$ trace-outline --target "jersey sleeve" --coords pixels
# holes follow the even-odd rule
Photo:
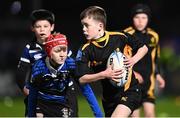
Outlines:
[[[19,63],[16,70],[16,82],[18,86],[21,90],[23,89],[25,85],[28,80],[29,77],[30,79],[31,73],[30,75],[31,71],[31,65],[29,53],[29,45],[26,45],[26,46],[23,51],[22,56],[20,58]]]
[[[76,73],[75,71],[77,78],[79,78],[83,76],[83,75],[93,73],[92,69],[90,69],[89,64],[90,60],[87,48],[86,50],[82,50],[82,49],[81,47],[78,51],[76,58],[76,66],[77,64]]]
[[[156,75],[160,73],[160,62],[159,59],[160,59],[160,45],[159,45],[159,42],[158,43],[159,39],[156,41],[156,47],[155,47],[156,48],[156,55],[155,55],[155,75]],[[159,37],[158,37],[159,38]]]
[[[132,49],[132,50],[136,51],[140,48],[146,44],[144,43],[140,40],[136,38],[132,35],[127,33],[125,33],[127,37],[126,38],[126,42]]]
[[[28,63],[31,63],[30,56],[29,52],[30,46],[31,45],[27,44],[23,51],[22,55],[20,59],[20,61]]]
[[[88,84],[83,84],[85,85],[80,85],[80,89],[85,97],[90,106],[92,111],[93,111],[95,117],[103,117],[103,112],[102,112],[97,100],[95,95],[94,94],[93,90],[92,90],[90,85]]]

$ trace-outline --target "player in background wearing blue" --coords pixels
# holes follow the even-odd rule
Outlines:
[[[31,13],[30,17],[31,25],[31,29],[35,36],[34,37],[30,42],[28,42],[24,49],[18,65],[16,77],[16,81],[20,89],[21,89],[25,96],[24,102],[25,104],[25,117],[27,114],[27,101],[29,92],[28,85],[28,81],[30,80],[31,76],[31,70],[32,66],[37,60],[42,58],[46,56],[46,55],[42,47],[42,45],[45,40],[51,33],[54,29],[54,27],[55,17],[53,13],[47,10],[43,9],[38,9],[40,10],[35,10]]]
[[[40,59],[41,60],[36,61],[34,65],[33,64],[32,74],[32,78],[30,88],[30,92],[28,105],[29,107],[28,116],[30,117],[34,116],[41,117],[78,117],[72,113],[74,112],[71,106],[71,102],[69,102],[70,99],[77,96],[73,96],[73,95],[68,93],[69,85],[70,87],[75,76],[75,71],[76,67],[75,62],[70,56],[70,54],[68,54],[68,43],[66,39],[65,35],[59,34],[53,34],[55,35],[50,35],[44,45],[48,57]],[[103,117],[103,115],[97,101],[91,88],[88,84],[83,84],[85,85],[79,85],[83,94],[86,98],[90,105],[96,117]]]
[[[151,17],[151,11],[149,7],[147,5],[143,4],[137,4],[132,8],[131,15],[133,23],[133,25],[125,29],[124,31],[130,34],[147,45],[148,49],[148,53],[136,64],[134,66],[134,72],[136,77],[139,81],[140,84],[141,82],[142,90],[142,102],[141,104],[143,108],[145,117],[155,117],[155,97],[154,93],[155,89],[155,80],[157,79],[160,88],[165,88],[165,82],[160,73],[159,60],[160,54],[159,37],[157,33],[155,31],[148,27],[149,22]],[[140,114],[139,109],[138,109],[133,112],[132,117],[140,117]]]

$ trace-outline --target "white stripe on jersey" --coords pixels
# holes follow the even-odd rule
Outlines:
[[[27,63],[30,63],[30,60],[25,58],[22,58],[21,56],[20,60]]]
[[[34,53],[40,51],[38,50],[29,50],[29,53]]]
[[[69,86],[73,85],[73,82],[71,80],[68,85]]]
[[[72,53],[71,49],[70,51],[69,51],[67,56],[70,57]]]
[[[43,48],[38,44],[36,44],[36,47],[39,47],[41,49]]]
[[[29,43],[28,45],[27,43],[26,48],[28,48],[29,50],[30,46]]]

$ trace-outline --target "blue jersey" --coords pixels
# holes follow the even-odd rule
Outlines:
[[[70,86],[74,83],[70,80],[72,79],[71,71],[68,66],[66,62],[58,67],[59,68],[55,69],[51,66],[49,62],[49,58],[46,58],[46,60],[38,60],[34,65],[32,69],[32,78],[31,82],[38,90],[38,98],[48,100],[56,101],[61,103],[65,102],[66,98],[66,89],[67,91],[68,86]],[[40,67],[41,69],[41,70],[39,69]],[[37,70],[38,68],[38,72]]]
[[[30,85],[30,90],[29,103],[28,105],[30,109],[28,117],[29,116],[33,116],[34,113],[35,115],[35,104],[37,100],[34,100],[38,98],[38,99],[52,101],[60,103],[64,105],[65,106],[71,106],[69,102],[68,104],[68,99],[70,99],[70,97],[76,97],[74,96],[67,96],[68,92],[67,90],[73,83],[72,79],[74,79],[75,63],[74,59],[68,57],[65,62],[65,63],[61,65],[57,68],[55,69],[51,66],[49,62],[49,58],[46,58],[46,60],[41,59],[41,60],[36,61],[32,69],[32,78],[31,82],[33,86],[32,88]],[[101,117],[104,115],[103,114],[99,106],[95,96],[89,84],[84,84],[86,85],[80,85],[80,88],[83,94],[86,98],[93,112],[96,117]]]
[[[18,66],[17,71],[16,81],[18,85],[21,90],[23,89],[25,85],[28,86],[28,83],[31,77],[31,70],[34,63],[38,60],[46,57],[46,54],[43,48],[43,46],[35,41],[31,41],[30,43],[26,44],[26,45],[20,58]],[[68,56],[71,56],[72,52],[70,51],[69,50]]]
[[[30,79],[31,75],[31,70],[32,66],[36,60],[40,59],[45,57],[46,55],[42,47],[43,46],[34,41],[33,41],[29,43],[28,43],[25,47],[23,51],[22,56],[21,55],[17,70],[16,81],[18,85],[21,90],[23,89],[26,83]]]
[[[46,55],[44,51],[45,50],[43,50],[41,45],[37,43],[30,43],[32,44],[27,44],[24,50],[21,59],[20,57],[20,61],[32,64],[37,60],[42,58],[43,57],[47,56]]]

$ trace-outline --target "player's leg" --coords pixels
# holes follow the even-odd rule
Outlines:
[[[41,113],[36,113],[36,118],[43,118],[45,116]]]
[[[112,117],[128,117],[131,113],[131,109],[128,107],[122,104],[119,104],[116,108],[112,114],[111,118]]]
[[[144,102],[143,105],[144,113],[144,117],[155,117],[155,107],[154,103],[148,102]]]
[[[37,106],[36,109],[36,117],[39,118],[43,118],[44,116],[44,115],[40,107]]]
[[[104,110],[105,116],[106,117],[111,117],[112,114],[117,105],[115,101],[111,100],[113,101],[102,99],[102,105]]]
[[[135,110],[134,110],[132,114],[131,113],[131,117],[140,117],[140,108],[139,108]]]
[[[63,103],[61,103],[49,100],[38,99],[37,105],[36,112],[37,117],[43,117],[41,116],[46,117],[63,117],[67,118],[69,117],[73,117],[72,114],[71,110],[67,105],[66,107],[66,103],[61,102]]]
[[[28,97],[27,95],[24,99],[25,111],[25,116],[29,115],[28,114]]]
[[[135,85],[137,86],[134,86],[128,90],[121,94],[123,94],[123,95],[120,100],[118,105],[114,111],[112,115],[112,117],[129,117],[133,111],[139,108],[140,108],[141,103],[142,93],[139,85]]]
[[[144,82],[147,82],[143,84],[142,95],[143,93],[142,102],[143,109],[144,115],[144,117],[155,117],[155,96],[154,91],[155,85],[153,85],[151,81],[149,80],[151,79],[149,79]]]

